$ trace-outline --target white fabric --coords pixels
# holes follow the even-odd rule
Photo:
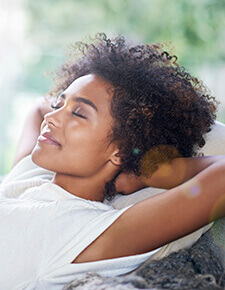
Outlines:
[[[103,232],[131,205],[162,191],[161,189],[148,188],[128,196],[117,196],[114,201],[109,203],[92,202],[72,195],[50,182],[54,173],[38,167],[32,163],[30,155],[19,162],[4,180],[0,187],[0,267],[0,281],[1,289],[62,289],[64,285],[72,280],[82,273],[93,271],[105,276],[124,274],[136,268],[148,258],[161,258],[172,252],[193,245],[199,238],[210,226],[205,227],[194,233],[149,253],[127,257],[80,264],[70,264],[74,259]],[[206,155],[225,154],[225,126],[218,122],[208,136]]]
[[[91,271],[95,271],[102,275],[117,275],[126,273],[136,268],[146,260],[155,254],[158,250],[152,251],[145,254],[96,262],[72,264],[71,263],[79,254],[108,228],[129,206],[119,210],[99,202],[94,202],[74,196],[56,185],[49,182],[54,174],[38,167],[32,163],[30,156],[20,161],[3,182],[0,187],[0,288],[5,290],[10,289],[61,289],[79,274]]]

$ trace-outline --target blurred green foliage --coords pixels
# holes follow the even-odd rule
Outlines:
[[[170,41],[175,44],[176,48],[175,52],[178,56],[182,65],[190,67],[207,62],[218,62],[225,61],[225,0],[123,0],[40,0],[38,1],[26,0],[26,6],[29,22],[28,33],[34,45],[41,48],[42,54],[39,63],[36,64],[35,69],[31,66],[27,68],[27,73],[25,78],[25,87],[30,83],[29,79],[30,77],[36,80],[30,89],[34,89],[41,88],[45,93],[49,83],[40,79],[40,74],[44,70],[54,69],[59,63],[63,61],[62,50],[68,44],[84,38],[85,35],[93,35],[98,32],[105,32],[110,36],[120,34],[125,35],[128,39],[146,43]]]

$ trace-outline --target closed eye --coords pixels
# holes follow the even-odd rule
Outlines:
[[[72,114],[78,117],[85,119],[87,119],[87,117],[83,114],[82,114],[78,112],[82,109],[79,107],[73,112],[72,113]],[[55,104],[51,104],[51,108],[54,110],[60,109],[62,106]]]
[[[73,113],[73,115],[77,116],[84,119],[88,119],[87,118],[84,114],[80,113],[81,109],[79,106]]]
[[[86,119],[86,117],[82,115],[75,112],[73,112],[73,115],[75,115],[82,118]]]

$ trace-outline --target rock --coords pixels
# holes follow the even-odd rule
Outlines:
[[[144,279],[138,276],[132,274],[124,276],[110,278],[102,277],[99,275],[95,273],[88,273],[83,275],[79,278],[73,281],[62,289],[67,290],[78,289],[76,290],[83,289],[90,290],[94,289],[103,290],[105,289],[110,290],[122,290],[137,289],[137,288],[141,289],[145,289],[147,288],[147,284]]]

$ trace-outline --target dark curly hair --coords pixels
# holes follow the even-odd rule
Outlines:
[[[114,121],[112,132],[108,137],[111,142],[115,141],[119,144],[122,161],[121,172],[133,172],[137,175],[144,173],[150,174],[156,170],[159,163],[167,161],[178,156],[188,157],[196,155],[199,148],[203,147],[205,143],[204,134],[210,131],[210,127],[214,123],[217,106],[217,101],[211,96],[201,81],[187,73],[183,67],[178,65],[176,56],[172,56],[163,50],[163,46],[158,44],[133,46],[126,44],[124,38],[120,36],[111,41],[105,34],[97,34],[94,39],[90,39],[90,43],[78,42],[71,46],[70,60],[57,71],[55,76],[56,86],[51,92],[52,95],[58,95],[66,89],[75,79],[88,74],[93,74],[97,75],[112,85],[113,89],[113,94],[111,106],[111,111]],[[107,187],[107,192],[115,191],[112,180]]]

